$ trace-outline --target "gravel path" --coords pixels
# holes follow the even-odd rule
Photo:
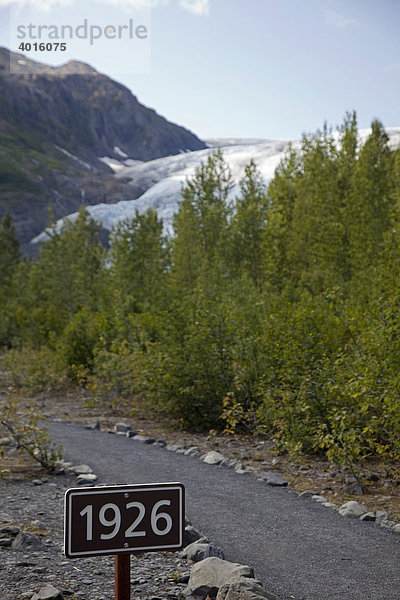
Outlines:
[[[237,474],[227,469],[207,465],[194,458],[180,455],[121,436],[112,435],[98,431],[87,431],[81,426],[52,423],[51,428],[54,440],[63,445],[66,460],[88,463],[99,477],[99,483],[134,483],[180,481],[186,486],[186,511],[190,521],[225,551],[226,559],[254,566],[257,576],[264,584],[267,590],[275,593],[282,600],[400,600],[400,536],[374,525],[344,518],[335,512],[307,499],[299,499],[295,493],[287,489],[269,487],[251,476]]]
[[[1,530],[16,527],[25,533],[31,534],[37,547],[14,550],[9,547],[0,547],[0,600],[19,600],[31,598],[33,594],[45,586],[50,584],[62,592],[65,598],[70,597],[77,600],[112,600],[114,596],[114,557],[101,557],[72,560],[66,559],[61,550],[63,545],[63,516],[64,494],[67,489],[76,486],[76,477],[60,475],[47,478],[43,485],[36,485],[31,481],[0,481],[0,539],[7,537]],[[148,553],[131,558],[131,574],[132,596],[136,600],[173,600],[179,598],[186,585],[177,583],[176,579],[189,568],[187,562],[178,558],[175,554],[162,553]]]

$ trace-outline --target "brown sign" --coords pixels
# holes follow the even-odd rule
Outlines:
[[[75,488],[67,490],[65,497],[65,553],[68,558],[76,558],[85,556],[130,553],[137,551],[146,551],[177,550],[183,546],[184,517],[184,486],[179,483],[161,483],[157,484],[129,485],[88,488]]]

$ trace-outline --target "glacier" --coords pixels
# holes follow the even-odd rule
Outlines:
[[[184,153],[144,162],[135,161],[126,156],[122,156],[120,161],[114,158],[104,157],[99,158],[112,169],[116,178],[126,178],[135,186],[139,186],[146,190],[140,197],[111,204],[100,203],[86,208],[93,219],[109,231],[122,220],[134,217],[137,211],[141,214],[150,208],[154,209],[163,222],[164,232],[169,235],[173,233],[173,219],[180,206],[181,190],[187,179],[193,176],[197,167],[219,148],[231,170],[234,183],[229,200],[233,200],[239,191],[239,183],[244,174],[245,167],[251,160],[255,162],[266,184],[273,178],[275,170],[284,156],[290,143],[295,148],[300,146],[301,142],[297,140],[258,140],[232,138],[207,140],[208,149]],[[400,126],[386,128],[392,148],[400,146]],[[65,219],[74,222],[78,215],[76,211],[57,221],[56,228],[60,229]],[[39,243],[49,238],[46,230],[32,239],[30,243]],[[361,129],[358,134],[362,144],[371,133],[371,129]],[[339,139],[339,133],[335,134]]]

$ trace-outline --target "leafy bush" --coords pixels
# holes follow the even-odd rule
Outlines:
[[[55,447],[51,440],[49,432],[44,428],[42,423],[43,417],[39,415],[36,409],[32,408],[23,411],[19,411],[14,403],[9,399],[6,405],[0,409],[0,425],[18,449],[27,453],[33,459],[38,462],[44,467],[52,470],[61,459],[61,453],[60,449]]]
[[[47,347],[43,347],[39,349],[33,349],[26,347],[26,348],[6,350],[0,355],[0,381],[4,389],[11,388],[19,389],[24,388],[25,391],[34,393],[43,392],[55,392],[65,390],[69,382],[63,361],[55,351]]]

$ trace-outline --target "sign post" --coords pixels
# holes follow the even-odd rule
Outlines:
[[[177,550],[183,547],[185,490],[181,483],[156,483],[152,484],[109,486],[100,486],[92,488],[74,488],[67,490],[65,497],[65,514],[64,545],[66,558],[72,558],[115,554],[115,600],[130,600],[130,555],[136,552],[148,552],[166,550]]]
[[[122,555],[116,554],[115,557],[115,600],[130,600],[130,554],[126,555],[127,554]]]

